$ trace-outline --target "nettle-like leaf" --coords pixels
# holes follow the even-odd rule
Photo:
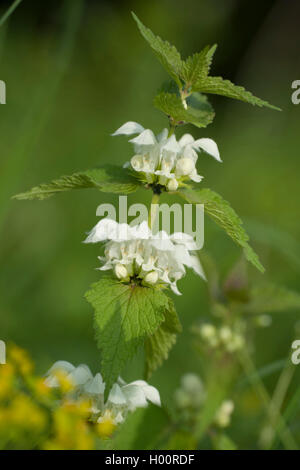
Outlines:
[[[178,85],[180,91],[189,94],[196,91],[197,92],[217,94],[249,103],[253,105],[264,106],[277,110],[281,110],[280,109],[257,97],[240,86],[236,86],[228,80],[225,80],[221,77],[217,77],[209,76],[209,73],[213,57],[217,46],[206,46],[201,52],[196,53],[184,60],[182,59],[180,54],[175,47],[154,34],[150,29],[144,26],[133,12],[133,17],[137,23],[141,33],[154,51],[162,64],[170,75]]]
[[[177,334],[181,332],[182,330],[181,324],[176,311],[173,301],[169,298],[169,305],[168,309],[165,313],[165,320],[151,336],[145,341],[145,373],[147,380],[157,368],[162,365],[163,361],[167,359],[170,351],[172,347],[175,343],[177,338]]]
[[[106,383],[106,393],[118,377],[125,364],[135,353],[138,347],[142,345],[147,337],[151,336],[166,319],[170,306],[169,299],[164,292],[158,289],[137,286],[127,285],[110,278],[103,278],[92,286],[85,296],[95,311],[94,324],[98,345],[101,351],[101,372]]]
[[[179,78],[179,74],[182,67],[182,62],[180,54],[175,47],[168,42],[163,40],[158,36],[157,36],[139,20],[139,18],[132,12],[133,17],[135,20],[142,35],[149,44],[154,51],[159,60],[170,75],[176,82],[181,87],[181,82]]]
[[[169,117],[171,124],[175,126],[190,123],[198,127],[205,127],[213,121],[214,115],[214,111],[208,110],[207,106],[205,110],[203,107],[204,100],[201,106],[200,100],[198,108],[190,106],[188,106],[186,110],[180,97],[175,94],[162,92],[155,97],[154,102],[155,107],[163,112]]]
[[[255,105],[262,107],[264,106],[276,110],[280,110],[280,108],[272,105],[266,101],[262,100],[254,95],[250,92],[245,90],[245,88],[241,86],[237,86],[228,80],[225,80],[221,77],[215,77],[211,76],[202,78],[198,81],[193,84],[193,90],[198,91],[204,93],[215,94],[220,95],[234,99],[240,100],[250,104]]]
[[[194,85],[206,78],[209,72],[212,61],[213,56],[216,49],[217,45],[211,47],[207,46],[200,52],[188,57],[183,63],[180,73],[180,76],[185,83],[187,87],[191,86],[194,92]]]
[[[133,176],[129,169],[125,169],[119,166],[107,164],[97,168],[84,171],[61,177],[48,183],[42,184],[33,188],[26,192],[15,195],[13,198],[20,200],[24,200],[37,199],[41,200],[46,199],[58,193],[78,189],[95,188],[103,192],[127,194],[136,191],[141,183],[137,178]]]
[[[295,310],[300,308],[300,294],[283,287],[277,286],[273,284],[264,284],[262,285],[253,287],[250,291],[250,301],[245,308],[248,313],[254,314],[258,314],[278,312],[283,312],[289,310]]]
[[[242,247],[246,258],[250,262],[260,271],[264,273],[264,268],[260,262],[258,256],[249,244],[249,237],[242,225],[242,221],[227,201],[223,199],[220,195],[209,189],[205,188],[200,190],[189,190],[185,189],[178,192],[178,194],[190,203],[197,204],[204,204],[204,210],[219,226],[225,230],[228,235],[232,238],[232,240]]]

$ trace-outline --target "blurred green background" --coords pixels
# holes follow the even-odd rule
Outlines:
[[[45,201],[18,202],[10,199],[12,195],[61,175],[109,162],[123,164],[132,154],[126,138],[111,138],[110,134],[126,121],[134,120],[158,133],[168,122],[152,105],[153,96],[167,76],[138,31],[130,13],[131,9],[157,34],[175,44],[184,56],[198,51],[206,44],[218,43],[212,73],[231,80],[281,108],[281,113],[211,95],[216,112],[215,122],[204,130],[186,127],[178,133],[192,132],[195,137],[211,137],[218,143],[223,161],[220,165],[208,156],[201,156],[200,174],[206,176],[202,184],[222,194],[244,220],[254,245],[267,269],[264,277],[249,267],[251,276],[257,282],[268,279],[299,291],[300,258],[299,177],[299,107],[291,103],[291,82],[300,78],[299,45],[300,36],[299,25],[300,3],[295,1],[185,0],[119,1],[53,1],[46,4],[24,0],[0,31],[0,77],[7,85],[7,104],[0,106],[1,131],[0,188],[0,339],[17,343],[30,351],[41,374],[57,359],[88,363],[95,373],[99,368],[99,354],[94,339],[91,308],[82,296],[90,284],[98,279],[98,247],[82,245],[85,233],[97,223],[96,208],[102,202],[117,202],[117,198],[90,190],[63,194]],[[209,305],[206,284],[190,273],[179,285],[184,295],[175,299],[184,330],[168,361],[154,374],[152,383],[160,388],[163,401],[168,403],[184,372],[202,372],[191,344],[190,326],[201,316],[209,318]],[[255,359],[258,367],[288,357],[299,312],[275,314],[271,328],[259,331],[256,338]],[[240,250],[224,234],[207,221],[205,229],[205,247],[215,259],[223,275],[240,256]],[[138,358],[123,372],[126,380],[141,378],[142,359]],[[150,202],[151,195],[141,191],[129,197],[129,202]],[[266,384],[272,392],[276,376],[269,376]],[[289,392],[291,398],[297,387],[299,372]],[[5,11],[10,2],[0,2],[1,11]],[[245,429],[244,447],[249,445]]]

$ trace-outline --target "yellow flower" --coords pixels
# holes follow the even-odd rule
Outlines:
[[[11,394],[13,389],[14,375],[15,373],[13,365],[9,363],[0,366],[0,400],[3,399],[8,398]]]
[[[64,371],[60,370],[56,370],[54,373],[54,376],[56,379],[63,394],[69,393],[70,392],[74,390],[75,386],[71,379],[68,376]]]
[[[107,438],[111,437],[117,426],[113,417],[112,416],[111,412],[108,410],[106,410],[103,416],[99,418],[96,425],[96,429],[98,433],[101,438]]]
[[[21,348],[15,345],[10,345],[8,350],[8,354],[9,358],[19,369],[21,373],[21,374],[26,376],[31,374],[33,370],[33,364],[27,352]]]

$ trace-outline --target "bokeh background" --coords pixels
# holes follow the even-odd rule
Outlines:
[[[222,194],[243,218],[254,245],[267,269],[264,276],[249,268],[251,278],[257,282],[267,279],[300,291],[299,146],[299,123],[300,107],[291,103],[291,83],[300,77],[299,45],[300,39],[299,19],[300,4],[295,0],[241,2],[237,0],[194,0],[108,1],[74,0],[43,2],[24,0],[11,17],[0,29],[0,78],[7,84],[7,105],[0,105],[0,339],[13,341],[29,350],[42,374],[55,360],[64,359],[76,363],[88,363],[95,373],[99,368],[99,354],[94,340],[91,309],[82,295],[97,278],[97,247],[82,244],[85,234],[97,222],[96,207],[103,202],[117,203],[117,197],[91,191],[66,193],[42,202],[10,200],[12,195],[61,175],[109,162],[123,164],[132,154],[126,138],[111,138],[110,133],[130,119],[159,132],[168,122],[152,105],[152,99],[167,75],[139,33],[130,13],[131,9],[157,34],[175,44],[184,56],[198,51],[207,44],[218,43],[212,72],[244,86],[258,96],[282,108],[281,113],[211,95],[217,118],[206,130],[183,128],[179,133],[190,131],[197,137],[211,137],[218,143],[223,161],[221,165],[206,155],[201,157],[201,173],[206,177],[202,184]],[[175,300],[184,329],[167,362],[154,374],[152,382],[159,387],[164,402],[170,402],[182,374],[188,372],[201,372],[191,341],[190,327],[200,317],[210,318],[207,286],[192,273],[179,283],[184,295]],[[299,311],[274,314],[272,327],[257,332],[255,360],[259,368],[289,356]],[[205,248],[214,258],[223,276],[240,256],[240,250],[219,230],[207,221],[205,229]],[[244,447],[251,447],[251,409],[248,425],[233,427]],[[127,380],[140,378],[142,371],[142,358],[138,357],[123,373]],[[150,202],[151,195],[138,191],[128,201]],[[300,377],[297,371],[287,399],[296,392]],[[271,393],[277,374],[268,376],[266,383]],[[11,2],[0,1],[0,7],[3,12]]]

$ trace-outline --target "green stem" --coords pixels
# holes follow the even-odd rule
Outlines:
[[[161,197],[157,194],[153,194],[151,202],[150,207],[148,218],[148,224],[151,230],[153,229],[154,223],[156,218],[159,200],[159,197]]]
[[[23,0],[15,0],[13,3],[7,10],[3,15],[0,20],[0,27],[2,26],[9,17],[15,10],[22,1]]]
[[[274,428],[274,434],[270,438],[266,448],[271,449],[276,436],[276,432],[278,432],[280,417],[281,417],[280,412],[287,392],[294,375],[296,367],[288,360],[285,367],[282,372],[279,378],[271,401],[270,406],[272,411],[273,421],[272,425]]]
[[[170,130],[169,128],[168,138],[172,136],[174,134],[176,126],[172,124],[170,124]]]
[[[274,411],[270,405],[271,400],[269,394],[262,381],[258,373],[250,355],[247,350],[244,350],[239,357],[243,368],[249,380],[253,387],[256,391],[264,405],[271,427],[274,421],[273,411]],[[282,442],[286,449],[291,450],[297,449],[298,447],[290,431],[286,425],[281,415],[276,416],[281,425],[280,429],[277,431],[281,433],[279,436]]]

